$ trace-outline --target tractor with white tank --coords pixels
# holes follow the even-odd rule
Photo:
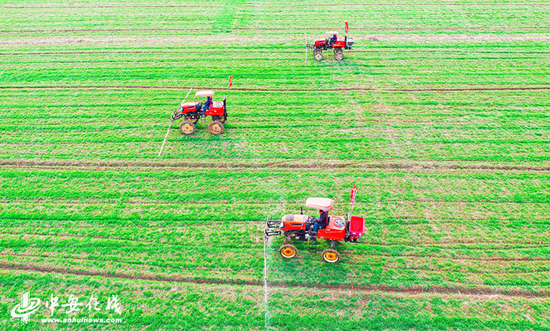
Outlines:
[[[172,122],[183,117],[184,121],[179,126],[181,134],[190,135],[195,132],[195,125],[201,117],[206,117],[211,116],[212,120],[208,127],[208,131],[213,134],[218,135],[224,133],[224,128],[223,123],[225,123],[228,117],[227,110],[227,98],[224,97],[223,101],[212,101],[212,102],[209,108],[203,110],[204,103],[197,100],[194,102],[184,102],[178,107],[174,111],[172,115]],[[200,91],[195,94],[196,98],[201,97],[212,98],[216,92],[213,91]]]
[[[334,200],[327,198],[308,198],[305,203],[307,207],[326,212],[326,226],[323,228],[319,228],[317,233],[312,232],[316,218],[302,214],[289,214],[284,216],[279,220],[266,220],[265,233],[266,237],[283,235],[284,239],[283,245],[279,248],[279,252],[282,257],[286,259],[290,259],[296,257],[297,253],[297,248],[291,244],[291,240],[304,241],[315,241],[318,239],[324,239],[328,240],[330,244],[330,248],[323,251],[321,255],[324,261],[331,263],[335,263],[341,261],[341,255],[335,248],[337,242],[348,242],[357,243],[365,231],[365,218],[348,214],[347,217],[343,216],[329,215],[329,213],[334,207]]]
[[[306,47],[313,50],[314,59],[317,61],[321,61],[323,58],[323,51],[333,49],[334,56],[337,61],[340,61],[344,59],[344,54],[343,50],[351,50],[353,46],[354,42],[353,38],[348,37],[346,34],[344,38],[338,37],[339,32],[335,31],[329,31],[325,33],[333,37],[330,38],[322,39],[318,39],[314,41],[313,45],[307,44]]]

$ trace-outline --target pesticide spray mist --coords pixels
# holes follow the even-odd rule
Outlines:
[[[270,237],[264,234],[264,301],[265,311],[264,316],[265,314],[265,329],[268,330],[269,321],[268,304],[268,266],[267,249],[269,245],[270,247]]]

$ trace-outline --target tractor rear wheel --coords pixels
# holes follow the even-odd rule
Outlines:
[[[212,121],[208,127],[208,131],[212,134],[218,135],[223,133],[224,132],[224,128],[223,124],[218,121]]]
[[[334,51],[334,55],[336,60],[339,61],[343,60],[344,59],[344,55],[342,49],[340,48],[335,48]]]
[[[180,124],[180,131],[182,134],[189,135],[193,134],[195,131],[195,127],[193,123],[189,121],[185,121]]]
[[[297,249],[295,246],[288,244],[284,244],[286,245],[281,246],[279,250],[280,255],[284,258],[290,259],[291,258],[295,257],[297,254]]]
[[[315,60],[317,61],[321,61],[323,59],[323,55],[321,50],[316,49],[316,50],[313,51],[314,57]]]
[[[340,261],[341,257],[339,253],[336,250],[332,249],[327,249],[322,252],[322,256],[324,260],[325,261],[329,263],[336,263]]]

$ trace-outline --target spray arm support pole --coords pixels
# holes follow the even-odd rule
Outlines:
[[[192,91],[193,87],[191,87],[187,94],[182,102],[182,105],[184,103],[191,91]]]
[[[174,121],[174,119],[172,119],[166,134],[160,150],[158,156],[159,158],[161,155],[166,142],[168,136],[172,125]],[[187,94],[182,102],[182,104],[184,103],[191,91],[192,91],[193,87],[191,87]]]
[[[268,290],[267,269],[267,247],[269,243],[269,238],[264,232],[264,299],[265,311],[264,316],[265,320],[264,321],[266,330],[267,330],[268,318]]]
[[[307,47],[308,49],[307,44],[306,33],[304,33],[305,50],[305,57],[304,66],[307,66]]]

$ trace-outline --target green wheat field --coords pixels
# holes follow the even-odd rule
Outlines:
[[[550,330],[550,2],[493,0],[301,0],[215,1],[1,0],[0,15],[0,330]],[[329,246],[323,239],[314,251],[307,243],[296,243],[298,258],[283,261],[278,252],[282,237],[266,244],[267,294],[264,285],[264,221],[300,211],[307,197],[327,197],[336,200],[335,216],[349,212],[351,185],[358,187],[354,214],[366,217],[366,231],[361,243],[338,245],[343,260],[337,265],[323,263],[319,252]],[[195,135],[183,136],[174,121],[161,158],[158,154],[172,114],[192,86],[189,102],[200,89],[216,90],[215,102],[227,95],[228,117],[223,135],[213,136],[207,130],[209,119],[199,121]],[[346,21],[356,45],[338,62],[329,50],[319,63],[303,46],[333,29],[343,34]],[[72,314],[58,306],[53,318],[121,318],[121,324],[42,322],[51,315],[45,304],[53,295],[66,304],[72,294],[84,305],[92,294],[99,298],[101,311],[84,309]],[[43,302],[27,324],[9,315],[25,292]],[[108,297],[119,296],[121,315],[104,309]],[[229,75],[234,75],[232,89],[226,90]]]

